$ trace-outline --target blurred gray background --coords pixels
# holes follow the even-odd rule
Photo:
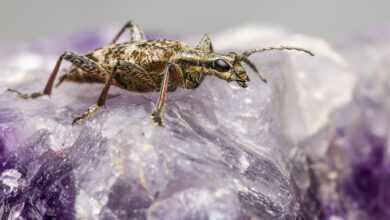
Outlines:
[[[390,0],[270,0],[222,0],[198,0],[186,1],[182,0],[142,1],[62,0],[39,0],[35,1],[17,0],[0,0],[0,41],[10,41],[31,40],[49,36],[54,36],[100,26],[105,25],[124,23],[131,19],[142,25],[144,29],[161,30],[168,32],[176,32],[185,34],[192,33],[211,33],[232,26],[248,23],[278,24],[291,30],[332,39],[340,38],[354,32],[363,31],[370,28],[390,23]]]

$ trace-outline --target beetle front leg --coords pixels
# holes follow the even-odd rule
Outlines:
[[[111,43],[113,44],[117,42],[117,41],[127,28],[129,31],[130,36],[129,41],[138,41],[145,40],[144,32],[142,30],[139,26],[135,24],[131,21],[128,21],[121,29],[114,38]]]
[[[163,126],[161,114],[163,110],[167,95],[168,90],[168,86],[170,75],[170,68],[178,68],[176,64],[174,63],[168,63],[164,71],[164,77],[161,85],[160,94],[157,103],[156,107],[152,114],[151,114],[153,122],[154,122],[159,126]]]

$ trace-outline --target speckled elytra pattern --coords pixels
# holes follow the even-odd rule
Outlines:
[[[67,60],[73,64],[60,79],[58,85],[65,81],[86,82],[97,82],[105,84],[96,105],[92,106],[81,116],[74,119],[75,123],[90,116],[101,106],[105,104],[108,92],[111,85],[133,92],[146,92],[159,91],[160,95],[155,110],[152,114],[153,121],[162,126],[161,114],[168,92],[174,91],[179,87],[187,89],[196,89],[204,80],[206,76],[214,76],[229,82],[233,81],[243,88],[246,88],[249,78],[242,64],[248,65],[266,83],[266,79],[258,72],[256,66],[247,58],[254,53],[275,50],[296,50],[313,55],[309,50],[293,47],[275,47],[247,50],[240,54],[235,52],[225,53],[218,53],[214,51],[210,38],[206,34],[194,48],[181,41],[164,39],[158,40],[149,40],[145,39],[143,32],[139,27],[130,21],[125,25],[108,45],[85,55],[78,55],[72,52],[65,52],[61,55],[56,64],[43,92],[24,94],[15,90],[10,90],[25,98],[36,98],[43,95],[51,95],[53,85],[62,61]],[[127,43],[117,43],[118,38],[128,29],[131,37]]]

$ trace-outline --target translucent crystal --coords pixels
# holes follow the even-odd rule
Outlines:
[[[63,49],[84,51],[109,40],[104,34],[87,33],[60,40],[48,40],[0,57],[1,70],[0,87],[0,174],[12,169],[21,174],[18,180],[23,182],[12,195],[0,194],[0,214],[10,217],[14,213],[25,219],[187,219],[295,219],[303,216],[301,198],[292,172],[294,165],[289,155],[295,150],[294,143],[315,132],[327,122],[328,113],[348,100],[355,82],[345,61],[322,40],[292,33],[269,27],[250,26],[212,35],[214,46],[218,51],[238,51],[249,48],[284,45],[300,46],[312,50],[317,56],[313,58],[296,52],[263,54],[250,57],[268,78],[269,84],[264,84],[249,70],[251,81],[247,90],[209,76],[197,90],[180,90],[169,94],[165,113],[165,128],[155,127],[151,122],[150,115],[157,97],[154,93],[142,95],[114,88],[109,93],[121,95],[109,99],[107,105],[85,123],[75,126],[71,125],[72,120],[96,101],[103,85],[65,83],[50,96],[32,100],[23,100],[6,91],[9,86],[29,93],[41,90],[56,59]],[[303,168],[297,171],[306,172]]]
[[[21,178],[21,174],[16,170],[14,169],[10,169],[8,170],[4,170],[1,175],[0,178],[0,184],[2,184],[3,193],[6,194],[14,193],[19,186],[20,183],[19,182]]]
[[[315,194],[324,218],[335,218],[356,220],[383,219],[390,219],[390,165],[389,143],[390,117],[390,103],[388,98],[390,94],[390,55],[390,41],[384,39],[382,34],[378,36],[374,31],[363,35],[351,37],[348,42],[339,46],[340,53],[344,55],[358,77],[359,82],[354,92],[352,101],[334,112],[326,127],[302,143],[311,159],[312,177],[312,183],[316,190]],[[387,31],[382,31],[385,36]]]
[[[356,83],[356,76],[348,62],[334,48],[331,44],[323,39],[296,34],[272,27],[245,26],[242,28],[229,30],[219,34],[216,39],[216,45],[226,49],[237,48],[242,49],[268,47],[268,46],[291,45],[308,49],[314,53],[315,57],[306,57],[293,51],[290,55],[284,54],[284,61],[276,67],[277,69],[281,69],[283,74],[279,76],[283,78],[280,85],[282,87],[280,91],[284,91],[281,109],[282,113],[284,129],[292,140],[296,142],[300,141],[316,132],[328,122],[328,116],[334,109],[343,105],[351,100],[351,96]],[[267,53],[251,57],[261,64],[260,68],[266,76],[275,75],[274,64],[268,61],[270,56],[275,58],[276,54],[280,54],[280,52],[274,52],[274,55]],[[264,58],[268,62],[261,62]]]

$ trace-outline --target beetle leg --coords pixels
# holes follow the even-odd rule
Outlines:
[[[89,107],[81,116],[77,117],[73,120],[72,125],[73,125],[79,122],[80,121],[90,117],[91,116],[98,110],[98,108],[105,105],[108,95],[109,90],[112,84],[113,79],[118,71],[118,69],[120,69],[124,66],[119,64],[116,64],[113,69],[112,74],[109,74],[107,75],[105,84],[101,92],[96,104]]]
[[[159,126],[163,126],[161,115],[161,114],[163,110],[166,99],[167,96],[170,71],[170,70],[172,67],[177,68],[177,66],[173,63],[168,63],[164,71],[164,77],[161,85],[159,98],[158,99],[157,104],[155,109],[151,115],[152,116],[152,120]]]
[[[140,41],[145,40],[144,32],[143,31],[139,26],[135,24],[131,21],[128,21],[117,34],[111,42],[113,44],[117,42],[117,41],[127,28],[129,30],[130,36],[129,41]]]
[[[14,89],[8,89],[8,91],[16,93],[20,98],[27,99],[37,98],[44,95],[50,95],[51,93],[51,89],[56,77],[63,59],[64,55],[64,54],[59,57],[51,74],[49,78],[43,91],[41,92],[34,92],[30,94],[26,94]]]
[[[75,118],[72,123],[73,125],[84,119],[88,118],[94,114],[100,107],[104,106],[108,97],[108,93],[113,81],[118,73],[122,71],[128,73],[133,70],[136,70],[142,72],[147,75],[147,72],[141,67],[135,64],[129,62],[125,62],[119,61],[114,67],[112,73],[113,74],[107,74],[105,84],[99,97],[96,104],[91,106],[80,116]]]
[[[84,56],[81,56],[71,52],[64,52],[58,59],[42,92],[35,92],[30,94],[26,94],[13,89],[8,89],[8,91],[17,93],[19,97],[26,99],[35,98],[37,98],[41,96],[46,95],[50,96],[51,95],[55,80],[57,76],[60,67],[63,60],[66,60],[70,62],[75,66],[81,69],[87,73],[105,72],[97,63],[90,59]]]
[[[210,37],[206,34],[205,34],[200,41],[196,47],[196,49],[209,53],[215,52],[214,51]]]
[[[106,101],[109,89],[112,83],[113,77],[114,77],[116,72],[117,67],[116,65],[112,73],[112,74],[107,75],[107,78],[105,84],[99,97],[96,104],[89,107],[81,116],[77,117],[73,120],[72,125],[73,125],[79,122],[80,121],[90,117],[91,116],[97,111],[99,107],[104,106]]]

